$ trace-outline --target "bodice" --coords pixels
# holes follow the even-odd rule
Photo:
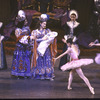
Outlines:
[[[36,36],[37,39],[40,39],[43,38],[49,31],[50,33],[50,29],[40,30],[36,29],[38,30],[34,30],[36,31],[34,32]]]
[[[68,48],[69,52],[68,54],[70,55],[71,59],[76,60],[74,59],[78,59],[78,55],[76,51],[72,48]]]
[[[28,37],[30,33],[30,30],[28,26],[24,27],[22,29],[20,28],[16,28],[15,33],[15,34],[17,38],[21,36],[21,35],[25,35],[19,40],[19,42],[24,44],[28,44]]]

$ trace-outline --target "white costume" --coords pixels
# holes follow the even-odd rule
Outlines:
[[[50,32],[48,33],[42,38],[47,37],[48,39],[41,42],[37,48],[37,50],[41,55],[42,56],[43,56],[46,50],[51,43],[52,43],[54,39],[58,34],[57,32]]]
[[[94,60],[92,59],[78,59],[78,55],[75,51],[74,49],[69,47],[68,50],[69,53],[68,53],[70,56],[72,60],[73,61],[71,61],[67,63],[62,66],[61,67],[62,72],[63,71],[73,69],[78,68],[82,66],[90,64],[94,62]]]

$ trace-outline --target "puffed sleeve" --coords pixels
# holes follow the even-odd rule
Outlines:
[[[22,32],[22,30],[18,28],[15,30],[15,34],[17,38],[19,37]]]

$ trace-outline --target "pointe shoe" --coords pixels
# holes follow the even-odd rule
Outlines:
[[[90,92],[93,94],[95,94],[94,89],[95,88],[91,87]]]
[[[69,87],[66,89],[70,90],[73,88]]]

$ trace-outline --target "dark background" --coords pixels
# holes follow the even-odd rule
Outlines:
[[[88,26],[90,20],[92,16],[93,12],[95,8],[94,5],[95,7],[94,2],[94,0],[72,0],[72,2],[70,4],[70,8],[73,9],[77,10],[79,15],[79,17],[78,21],[80,22],[84,29],[86,29]],[[13,14],[17,12],[18,8],[17,0],[0,0],[0,21],[3,21],[4,23],[8,23],[10,18],[11,18],[11,16],[15,15]]]

